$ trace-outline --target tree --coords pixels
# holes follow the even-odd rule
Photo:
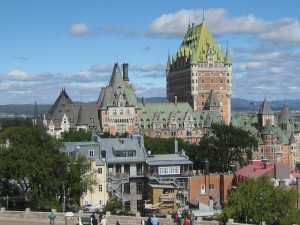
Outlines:
[[[152,154],[173,154],[174,152],[174,144],[175,138],[157,138],[145,137],[144,140],[145,149],[151,151]],[[183,150],[187,152],[191,152],[193,150],[191,149],[197,148],[197,145],[196,144],[192,144],[184,140],[179,138],[180,139],[176,139],[178,142],[178,150],[179,152]]]
[[[13,127],[32,127],[32,122],[29,120],[22,118],[14,118],[12,119],[5,119],[1,121],[1,131],[3,131],[8,128]]]
[[[113,214],[116,215],[116,214],[120,214],[119,213],[124,211],[124,206],[122,201],[123,200],[115,196],[113,198],[112,196],[106,204],[104,208],[104,211],[110,211],[112,215]]]
[[[228,201],[223,210],[225,211],[228,217],[233,219],[238,222],[250,222],[258,224],[260,220],[260,209],[262,206],[262,210],[263,220],[268,224],[272,224],[275,219],[278,218],[282,224],[288,224],[287,221],[289,221],[289,224],[295,223],[299,223],[299,210],[296,209],[297,193],[296,189],[287,189],[280,187],[275,187],[273,182],[266,176],[263,176],[255,180],[249,179],[239,183],[236,189],[231,191],[228,197]],[[261,195],[262,199],[259,199]]]
[[[78,206],[80,202],[80,198],[86,190],[93,192],[94,190],[93,188],[97,183],[96,179],[97,171],[93,168],[91,159],[81,155],[79,155],[74,161],[70,161],[68,168],[67,176],[65,180],[66,180],[66,187],[67,193],[69,198],[71,198],[73,202],[78,204]]]
[[[92,137],[92,133],[91,131],[87,131],[80,129],[78,130],[71,130],[64,132],[61,133],[61,141],[66,142],[79,142],[90,141]]]
[[[219,124],[213,124],[209,130],[204,134],[200,142],[199,147],[199,151],[194,153],[195,157],[199,160],[200,159],[202,164],[201,167],[204,168],[204,162],[206,159],[210,161],[210,171],[220,172],[224,172],[228,171],[231,164],[234,163],[239,163],[240,167],[248,164],[252,157],[252,152],[253,148],[257,148],[258,143],[255,137],[250,134],[250,132],[231,126],[233,125]]]
[[[20,194],[22,194],[26,203],[26,207],[36,208],[45,207],[51,207],[57,204],[56,198],[60,193],[61,187],[61,183],[67,162],[67,157],[60,152],[61,143],[48,135],[38,126],[30,127],[26,127],[13,127],[5,129],[0,135],[0,139],[2,143],[9,139],[9,145],[5,147],[0,148],[0,174],[2,190],[1,192],[2,196],[12,195],[12,184],[20,189]]]

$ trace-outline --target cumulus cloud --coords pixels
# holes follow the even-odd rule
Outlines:
[[[22,81],[31,80],[32,78],[32,76],[24,71],[18,70],[14,70],[10,71],[7,75],[7,80]]]
[[[219,8],[206,9],[204,13],[205,17],[205,21],[208,25],[210,30],[213,35],[222,35],[226,33],[237,34],[251,34],[261,40],[267,40],[279,42],[283,42],[287,41],[294,42],[300,42],[300,26],[297,20],[290,18],[281,18],[277,20],[270,21],[259,18],[252,14],[239,16],[240,17],[230,17],[225,9]],[[182,10],[175,13],[163,14],[152,22],[148,27],[148,34],[167,37],[182,37],[185,33],[190,22],[197,24],[201,22],[203,17],[203,10]]]
[[[68,33],[71,35],[76,36],[85,36],[89,34],[88,26],[84,23],[78,23],[73,25],[68,29]]]

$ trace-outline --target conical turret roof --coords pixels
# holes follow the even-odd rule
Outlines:
[[[264,101],[259,111],[259,114],[268,115],[273,115],[273,112],[267,100],[265,98]]]

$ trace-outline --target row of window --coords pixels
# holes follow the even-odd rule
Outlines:
[[[180,166],[172,166],[168,167],[159,167],[158,170],[158,174],[161,175],[176,174],[180,174]]]

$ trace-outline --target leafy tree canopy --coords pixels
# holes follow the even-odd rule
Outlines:
[[[78,157],[70,162],[68,166],[67,174],[65,180],[66,184],[66,190],[68,190],[67,194],[69,198],[71,198],[73,202],[77,203],[79,206],[80,202],[80,198],[83,194],[84,192],[88,190],[92,192],[94,191],[93,186],[94,188],[97,183],[96,178],[97,173],[96,169],[94,169],[91,159],[81,155],[78,155]]]
[[[87,131],[80,129],[78,130],[71,130],[64,132],[61,133],[61,141],[66,142],[78,142],[91,141],[92,136],[92,132],[91,131]]]
[[[13,127],[19,127],[23,126],[28,127],[32,127],[32,122],[29,120],[22,118],[14,118],[12,119],[4,119],[0,121],[1,127],[1,131],[3,131],[8,128]]]
[[[33,127],[13,127],[5,129],[0,136],[1,143],[3,143],[7,140],[9,140],[9,145],[5,147],[0,148],[0,174],[2,191],[1,192],[1,196],[11,195],[11,181],[13,181],[16,187],[20,187],[20,192],[24,197],[28,204],[34,202],[36,207],[49,207],[55,200],[60,191],[62,176],[68,158],[59,151],[61,144],[60,142],[46,134],[40,127],[35,126]]]
[[[268,177],[264,176],[255,180],[249,179],[239,183],[236,189],[231,191],[228,197],[228,201],[223,210],[225,211],[229,218],[233,218],[236,222],[249,222],[258,224],[260,220],[260,210],[262,210],[262,220],[271,225],[275,219],[279,219],[282,224],[291,224],[300,222],[300,211],[296,209],[297,193],[296,189],[288,189],[280,187],[275,187],[272,181]]]
[[[231,164],[233,163],[237,163],[241,166],[247,165],[252,157],[252,152],[253,148],[257,148],[258,143],[255,137],[250,134],[250,132],[235,127],[231,125],[221,124],[213,124],[211,128],[204,134],[200,142],[199,147],[199,151],[195,152],[195,157],[201,161],[201,167],[204,168],[204,162],[206,159],[210,161],[210,171],[219,172],[224,172],[228,171]]]
[[[151,151],[152,154],[171,154],[175,152],[174,150],[174,146],[175,138],[157,138],[145,137],[144,140],[144,144],[147,151]],[[195,144],[189,144],[191,143],[185,141],[182,139],[177,139],[178,143],[178,150],[179,152],[183,150],[187,152],[190,152],[194,150],[198,146]]]
[[[106,204],[104,208],[104,211],[110,211],[111,213],[111,214],[115,215],[120,213],[124,211],[124,206],[122,201],[123,200],[115,196],[113,198],[112,196]]]

